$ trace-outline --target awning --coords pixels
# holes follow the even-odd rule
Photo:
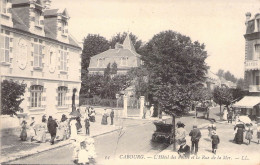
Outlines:
[[[245,96],[244,98],[234,104],[233,107],[242,108],[253,108],[255,105],[260,104],[260,97],[258,96]]]

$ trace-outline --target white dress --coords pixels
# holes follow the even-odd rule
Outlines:
[[[223,120],[227,120],[227,115],[228,113],[226,109],[225,109],[223,113]]]
[[[76,124],[76,120],[72,120],[70,123],[71,132],[70,139],[76,139],[77,137],[77,131]]]

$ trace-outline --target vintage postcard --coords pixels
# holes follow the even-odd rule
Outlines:
[[[237,164],[260,165],[260,0],[104,0],[0,0],[0,65],[1,99],[0,132],[1,164],[89,164],[93,165],[158,164],[221,164],[226,165]]]

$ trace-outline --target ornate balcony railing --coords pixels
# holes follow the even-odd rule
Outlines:
[[[260,60],[249,60],[251,61],[246,61],[245,64],[245,69],[246,71],[251,70],[260,70]]]

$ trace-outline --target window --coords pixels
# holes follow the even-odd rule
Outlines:
[[[65,71],[67,71],[67,55],[68,53],[62,50],[60,50],[60,70]]]
[[[1,13],[7,13],[7,0],[1,0],[0,3],[0,7]]]
[[[67,87],[60,86],[62,87],[58,87],[58,106],[64,106],[67,104],[65,104],[67,89]]]
[[[66,28],[67,24],[66,21],[63,21],[61,22],[62,26],[61,28],[62,34],[68,33],[68,30]]]
[[[31,86],[31,106],[32,108],[37,107],[41,107],[41,103],[42,95],[43,87],[39,85],[35,85]]]
[[[41,14],[40,11],[36,10],[35,13],[35,25],[38,26],[40,25],[40,18]]]
[[[260,44],[256,44],[255,47],[255,55],[256,59],[260,59]]]
[[[8,62],[10,61],[9,57],[10,58],[9,56],[10,50],[10,37],[8,36],[0,35],[0,61],[3,62]]]
[[[256,76],[256,85],[260,85],[260,76]]]
[[[97,60],[97,65],[98,67],[102,67],[105,66],[105,58],[101,58]]]
[[[33,53],[34,59],[34,67],[40,67],[44,66],[42,64],[43,50],[44,47],[40,44],[36,43],[38,44],[34,43],[33,45],[34,49]]]
[[[127,66],[127,62],[128,58],[126,57],[122,57],[121,60],[121,66]]]

